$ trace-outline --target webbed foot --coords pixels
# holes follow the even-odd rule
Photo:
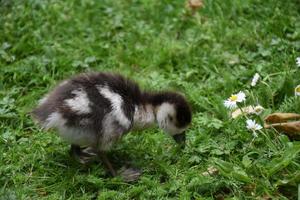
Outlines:
[[[84,165],[87,165],[91,163],[97,159],[97,153],[93,148],[89,147],[82,148],[76,145],[71,145],[70,154],[71,155],[75,158],[75,160]]]
[[[135,168],[133,168],[129,167],[131,168],[122,167],[118,172],[118,174],[122,177],[125,182],[134,182],[138,180],[139,180],[139,179],[142,174],[142,170]]]

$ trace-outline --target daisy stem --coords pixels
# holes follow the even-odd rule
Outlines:
[[[274,149],[278,149],[271,139],[261,130],[258,131],[265,137],[269,144],[271,144]]]
[[[247,121],[249,119],[246,114],[242,108],[238,103],[237,106],[241,111],[243,118],[244,116]]]
[[[252,144],[253,146],[254,141],[256,137],[253,137],[251,141],[248,146],[249,148]]]
[[[250,94],[251,98],[253,101],[254,103],[255,101],[255,104],[259,105],[258,104],[258,99],[256,98],[255,97],[253,93],[253,90],[250,90]]]
[[[272,91],[272,90],[269,84],[262,80],[261,83],[267,86],[270,91]],[[273,92],[272,95],[272,100],[271,98],[272,104],[272,108],[276,107],[275,106],[273,95]]]
[[[283,72],[278,72],[270,74],[268,74],[268,75],[264,77],[262,81],[265,81],[269,79],[270,77],[280,75],[285,73],[287,72],[281,71]],[[290,70],[290,72],[295,72],[298,70],[292,69],[294,70]]]

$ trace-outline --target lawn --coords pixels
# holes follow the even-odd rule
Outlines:
[[[300,69],[296,63],[296,58],[300,56],[300,5],[298,0],[234,0],[230,1],[216,0],[203,0],[204,6],[192,12],[185,1],[165,0],[114,0],[68,0],[64,1],[54,0],[0,0],[0,199],[144,199],[296,199],[300,181],[300,143],[275,130],[263,129],[257,132],[257,138],[246,126],[245,117],[231,119],[229,110],[224,105],[224,101],[233,94],[244,90],[247,100],[242,105],[262,105],[266,110],[259,116],[249,116],[262,125],[262,119],[267,115],[274,112],[300,112],[300,98],[294,96],[294,89],[300,82]],[[154,129],[130,133],[119,142],[110,153],[114,163],[120,165],[128,159],[136,166],[143,170],[143,174],[137,183],[125,183],[118,177],[112,178],[107,175],[101,163],[85,167],[77,163],[68,155],[69,146],[56,135],[54,130],[48,131],[41,130],[32,120],[28,114],[40,98],[59,81],[78,73],[88,71],[109,71],[118,72],[133,79],[140,84],[143,89],[152,90],[169,89],[182,92],[188,98],[193,110],[193,121],[187,133],[187,145],[183,151],[178,151],[174,142],[160,130]],[[251,80],[255,73],[259,73],[261,77],[256,86],[250,87]]]

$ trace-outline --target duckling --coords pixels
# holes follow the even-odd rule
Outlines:
[[[60,136],[69,143],[71,144],[71,154],[78,158],[80,162],[84,164],[89,162],[91,157],[99,156],[110,172],[114,176],[118,175],[105,153],[110,150],[114,143],[122,138],[126,133],[132,130],[139,130],[151,127],[157,126],[165,131],[168,135],[172,136],[177,143],[184,144],[185,140],[185,131],[190,123],[192,115],[190,107],[184,96],[178,93],[169,91],[157,92],[152,92],[142,91],[136,83],[118,74],[111,73],[95,72],[96,73],[81,74],[62,82],[49,93],[39,101],[38,105],[32,112],[33,117],[44,129],[55,128]]]

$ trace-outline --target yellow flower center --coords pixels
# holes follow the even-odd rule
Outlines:
[[[235,101],[239,98],[238,97],[237,95],[231,95],[230,99],[229,97],[230,101]]]
[[[295,91],[300,93],[300,87],[296,87]]]
[[[259,107],[260,108],[255,108],[255,111],[258,112],[262,111],[263,109]]]

